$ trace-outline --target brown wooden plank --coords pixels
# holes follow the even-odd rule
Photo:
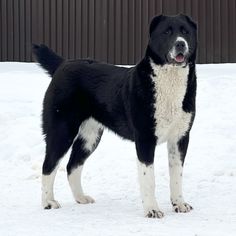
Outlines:
[[[75,23],[76,17],[75,19],[76,11],[75,4],[75,0],[70,0],[69,3],[69,49],[68,58],[71,59],[75,59]]]
[[[191,13],[192,7],[191,8],[192,3],[191,0],[185,0],[185,14],[186,14],[190,16],[192,15],[192,11]],[[207,0],[203,0],[205,1]]]
[[[121,36],[122,32],[121,19],[121,0],[115,0],[115,33],[115,62],[116,64],[120,64],[121,62],[121,53],[122,43]]]
[[[44,14],[44,28],[43,26],[44,34],[44,42],[47,46],[51,47],[51,42],[50,38],[51,34],[51,19],[50,15],[51,11],[51,5],[50,3],[51,1],[44,0],[44,4],[43,8]]]
[[[149,26],[148,9],[148,1],[142,1],[142,18],[141,33],[142,31],[141,36],[141,58],[143,58],[145,54],[146,49],[148,41]]]
[[[229,61],[232,62],[236,62],[236,28],[236,15],[235,17],[236,4],[235,0],[230,0],[228,1],[229,7],[229,13],[228,11],[229,17]]]
[[[113,63],[115,63],[115,0],[109,0],[108,3],[108,62]]]
[[[57,25],[57,52],[61,55],[63,55],[63,6],[62,1],[64,0],[57,0],[57,17],[56,21]]]
[[[2,0],[1,3],[1,13],[2,19],[1,26],[2,34],[0,35],[2,40],[1,42],[2,52],[2,59],[3,61],[7,60],[7,30],[8,29],[7,24],[7,0]]]
[[[39,43],[44,43],[44,23],[45,25],[44,18],[44,0],[40,0],[42,1],[37,1],[38,13],[38,39]]]
[[[50,46],[55,52],[57,49],[57,0],[50,0]]]
[[[31,61],[31,46],[32,42],[31,33],[31,22],[32,24],[31,15],[31,0],[25,0],[25,49],[26,55],[25,53],[26,59],[26,61],[29,62]]]
[[[173,6],[174,0],[163,0],[162,3],[162,9],[164,14],[167,15],[174,15],[174,8]]]
[[[26,60],[25,53],[25,2],[26,1],[22,0],[18,3],[20,3],[19,8],[20,16],[19,20],[20,24],[20,61],[24,61]]]
[[[14,57],[14,40],[13,42],[14,36],[14,30],[13,13],[13,2],[12,0],[8,0],[7,3],[7,59],[11,61],[13,61]]]
[[[186,1],[182,0],[178,0],[177,2],[177,6],[176,6],[179,13],[183,13],[184,15],[185,11],[185,3],[184,2]],[[197,2],[196,0],[195,2]]]
[[[163,1],[162,2],[162,12],[164,15],[168,15],[169,14],[168,7],[169,4],[169,0],[165,0]]]
[[[161,0],[155,0],[155,15],[165,14],[163,12],[163,1]]]
[[[128,36],[128,64],[136,64],[136,61],[134,57],[135,55],[134,53],[135,49],[134,45],[135,39],[134,37],[135,31],[134,32],[135,27],[134,10],[134,1],[136,0],[131,0],[129,1],[128,2]]]
[[[62,18],[62,56],[67,59],[68,59],[69,45],[69,11],[68,0],[63,0],[62,3],[62,10],[63,8],[62,16],[63,20]]]
[[[218,63],[222,62],[221,61],[221,19],[220,21],[221,15],[221,10],[220,4],[221,0],[214,0],[213,5],[213,10],[214,14],[213,15],[214,29],[213,33],[214,43],[213,62]]]
[[[107,58],[108,54],[107,52],[108,46],[108,10],[107,8],[108,0],[102,0],[101,3],[101,16],[100,14],[101,20],[101,29],[102,35],[101,40],[102,38],[102,43],[101,59],[102,61],[107,62]]]
[[[94,54],[95,48],[94,46],[95,42],[95,9],[95,0],[89,0],[88,3],[88,57],[93,58],[94,58]]]
[[[192,0],[192,2],[191,9],[192,7],[191,12],[192,12],[191,16],[193,20],[198,24],[196,25],[200,25],[198,23],[198,2],[194,0]],[[197,53],[197,60],[198,62],[198,57],[199,53]],[[198,31],[199,33],[199,29],[198,27]]]
[[[214,24],[213,19],[213,1],[215,0],[210,0],[206,1],[206,9],[208,9],[206,16],[206,23],[205,21],[206,27],[206,63],[209,63],[213,61],[213,53],[214,49],[213,48],[214,44],[213,35]]]
[[[82,21],[82,29],[81,33],[82,39],[82,57],[85,58],[88,56],[88,2],[84,0],[82,0],[82,4],[81,8],[82,14],[81,23]]]
[[[101,22],[101,17],[99,16],[101,13],[101,0],[95,0],[95,13],[94,11],[95,17],[94,15],[95,21],[95,25],[94,23],[95,31],[95,36],[94,49],[94,58],[99,61],[101,48],[102,43],[101,36],[101,26],[100,20]]]
[[[13,3],[13,12],[14,28],[14,61],[19,61],[20,59],[20,53],[19,49],[20,45],[19,44],[20,38],[20,34],[19,27],[20,29],[19,22],[19,0],[15,0]]]
[[[141,1],[142,0],[136,0],[135,3],[135,60],[138,61],[141,59],[142,55],[142,46],[141,42],[142,34],[141,28],[142,22],[142,11],[141,6],[142,8]]]
[[[127,64],[128,62],[128,2],[126,0],[122,0],[122,8],[121,6],[122,12],[121,18],[122,26],[122,40],[121,57],[121,63],[123,64]]]
[[[81,0],[78,0],[75,2],[76,6],[75,4],[76,12],[76,16],[75,29],[76,31],[75,30],[76,35],[75,44],[76,53],[75,57],[77,58],[81,58]]]
[[[220,7],[221,11],[221,62],[225,63],[229,61],[229,29],[228,12],[228,0],[223,0],[225,1],[221,1]]]
[[[32,5],[31,9],[32,13],[32,19],[31,17],[32,23],[32,43],[39,44],[39,38],[38,33],[39,35],[39,31],[38,27],[39,29],[38,14],[38,0],[33,0],[31,1]]]
[[[168,4],[169,11],[169,15],[175,15],[179,13],[177,10],[177,1],[179,0],[169,0],[169,6]]]
[[[192,0],[191,11],[192,14],[191,15],[194,21],[196,21],[197,24],[198,20],[198,2],[194,0]]]
[[[199,15],[198,17],[199,21],[199,25],[198,30],[199,28],[199,33],[198,40],[199,38],[198,57],[198,62],[200,63],[204,63],[206,60],[206,23],[205,25],[206,19],[206,11],[205,0],[199,0],[198,3]]]
[[[148,5],[148,20],[149,24],[151,20],[156,14],[155,9],[155,0],[149,0]]]

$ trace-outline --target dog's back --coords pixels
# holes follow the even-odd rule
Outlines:
[[[53,117],[58,117],[54,115],[54,109],[59,110],[61,116],[71,117],[71,121],[75,116],[76,121],[82,121],[91,117],[95,119],[124,138],[132,140],[134,139],[132,129],[126,114],[128,108],[125,106],[127,102],[127,93],[125,92],[129,82],[128,77],[132,75],[132,68],[120,67],[105,63],[98,62],[90,59],[82,59],[65,61],[51,50],[44,45],[34,45],[33,49],[36,59],[45,70],[53,77],[45,95],[43,115],[43,128],[44,134],[47,134],[50,128],[47,121]]]

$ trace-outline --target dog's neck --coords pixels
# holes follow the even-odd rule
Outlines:
[[[169,77],[178,77],[187,78],[189,71],[189,66],[188,64],[183,66],[173,64],[157,65],[150,57],[149,62],[154,76],[158,76],[161,73]]]
[[[150,65],[152,69],[152,73],[151,78],[154,84],[158,89],[162,91],[167,90],[167,92],[172,94],[174,97],[174,95],[177,90],[181,90],[183,93],[181,96],[183,97],[185,93],[187,86],[188,77],[189,71],[189,67],[187,66],[184,67],[180,66],[167,64],[162,66],[158,65],[156,65],[150,58]]]
[[[158,55],[154,53],[150,46],[148,44],[145,54],[145,59],[148,60],[149,60],[149,58],[156,64],[161,66],[162,65],[166,64],[165,63]]]

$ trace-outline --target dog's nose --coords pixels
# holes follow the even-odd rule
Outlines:
[[[184,51],[186,48],[186,43],[183,41],[176,41],[175,46],[178,51]]]

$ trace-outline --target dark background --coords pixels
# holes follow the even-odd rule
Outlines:
[[[89,57],[108,62],[118,64],[134,64],[140,60],[144,53],[147,42],[148,34],[148,25],[153,16],[161,13],[168,14],[184,13],[192,16],[194,20],[198,22],[199,32],[199,40],[198,63],[213,63],[236,62],[236,0],[0,0],[0,61],[32,61],[31,48],[31,43],[44,43],[61,55],[66,58],[75,59],[73,58]]]

